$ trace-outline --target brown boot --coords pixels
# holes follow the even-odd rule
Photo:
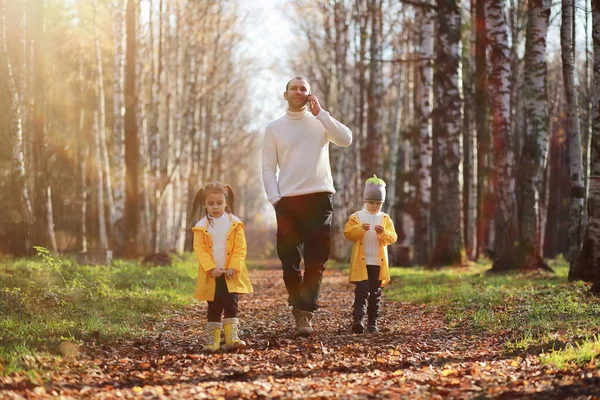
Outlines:
[[[299,315],[297,327],[297,335],[313,335],[314,331],[312,324],[313,313],[309,311],[299,311]]]
[[[300,318],[300,312],[302,311],[296,308],[293,308],[292,310],[292,314],[294,318],[295,324],[295,329],[298,329],[299,320]]]

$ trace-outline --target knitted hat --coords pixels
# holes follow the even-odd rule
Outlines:
[[[380,179],[374,174],[372,178],[367,179],[365,185],[363,197],[363,201],[377,201],[384,202],[386,195],[386,183]]]

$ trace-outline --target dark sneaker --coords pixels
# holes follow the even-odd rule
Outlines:
[[[359,333],[364,333],[365,329],[365,328],[362,322],[357,320],[353,323],[352,328],[352,333],[356,333],[361,334]]]
[[[367,331],[373,333],[378,333],[379,331],[376,321],[369,321],[367,328]]]

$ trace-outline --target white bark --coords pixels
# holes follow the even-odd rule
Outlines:
[[[100,250],[105,250],[109,249],[107,232],[106,227],[105,204],[104,189],[104,170],[100,167],[102,159],[101,140],[100,127],[101,123],[100,119],[99,112],[95,110],[94,115],[93,127],[94,141],[94,158],[96,161],[96,170],[97,174],[95,178],[96,182],[96,198],[97,210],[98,236],[98,242],[97,244]]]
[[[521,243],[536,255],[540,255],[539,242],[540,236],[539,217],[540,189],[542,184],[543,174],[547,159],[549,138],[548,133],[548,104],[546,84],[547,75],[546,56],[546,40],[551,4],[551,0],[529,0],[529,6],[525,56],[525,69],[524,80],[525,136],[520,165],[522,178],[520,213],[521,217],[521,224],[520,229]]]
[[[460,172],[462,152],[461,121],[462,121],[461,108],[462,103],[459,90],[460,28],[461,21],[458,1],[438,0],[438,44],[436,49],[435,76],[434,75],[438,118],[436,129],[433,133],[439,159],[434,161],[437,169],[437,183],[435,205],[435,225],[436,235],[433,248],[432,264],[437,265],[462,264],[466,261],[464,257],[464,244],[462,232],[462,200],[460,182]]]
[[[125,198],[125,173],[124,163],[125,155],[123,123],[124,107],[124,63],[125,59],[124,44],[125,36],[124,32],[125,12],[125,0],[115,0],[113,5],[114,9],[113,15],[114,21],[114,36],[113,40],[115,48],[114,61],[114,81],[113,85],[114,89],[114,104],[113,111],[114,115],[113,134],[113,141],[114,145],[113,154],[114,180],[113,185],[114,199],[113,222],[113,237],[117,243],[121,244],[122,236],[122,219],[124,214]]]
[[[569,258],[570,268],[574,268],[578,259],[582,233],[582,223],[584,200],[584,194],[581,139],[579,127],[578,98],[574,80],[573,6],[573,0],[562,0],[561,48],[563,71],[563,77],[567,106],[567,133],[569,157],[569,170],[571,189],[571,201],[569,215]]]
[[[418,118],[419,128],[417,170],[418,174],[416,193],[417,203],[417,215],[415,227],[415,234],[416,240],[414,246],[415,263],[422,265],[428,262],[430,253],[430,226],[432,150],[431,137],[431,98],[433,83],[433,64],[432,60],[434,49],[434,21],[432,11],[425,7],[422,11],[421,38],[421,56],[423,60],[420,65],[420,83],[418,87]]]
[[[477,218],[477,174],[475,112],[475,93],[474,89],[475,79],[475,44],[476,40],[475,33],[476,29],[466,29],[463,31],[461,60],[462,66],[462,95],[464,100],[463,109],[463,211],[464,236],[466,255],[471,260],[476,260],[477,238],[476,232]],[[475,1],[467,0],[462,0],[462,18],[475,24]]]
[[[109,232],[112,232],[112,227],[113,221],[112,217],[114,212],[114,202],[112,192],[112,178],[107,146],[106,129],[105,95],[102,57],[101,53],[99,36],[97,30],[97,13],[96,0],[94,0],[93,7],[94,7],[93,16],[93,28],[95,51],[97,74],[97,109],[99,114],[98,126],[99,144],[98,142],[100,152],[98,162],[102,169],[103,180],[101,184],[105,185],[104,189],[106,192],[107,209],[108,215],[106,221],[109,228]],[[108,249],[108,246],[101,248]]]
[[[504,0],[486,0],[486,21],[488,29],[490,50],[489,105],[490,110],[494,173],[496,183],[494,192],[498,209],[496,216],[495,254],[500,255],[515,249],[514,243],[518,238],[515,187],[515,166],[510,119],[510,79],[511,74],[510,53],[508,38],[509,33]]]
[[[588,223],[586,227],[582,250],[576,269],[570,270],[569,279],[599,282],[600,278],[600,0],[592,0],[592,34],[594,61],[593,67],[592,98],[592,121],[590,178],[588,204]]]
[[[33,222],[33,213],[29,193],[26,183],[23,129],[20,102],[18,96],[10,58],[7,47],[6,6],[6,0],[0,0],[0,16],[2,27],[0,49],[0,72],[2,80],[0,82],[0,98],[2,101],[2,109],[7,110],[3,118],[3,124],[2,128],[8,130],[2,134],[7,133],[11,140],[12,152],[11,184],[10,189],[16,191],[13,195],[17,203],[13,205],[17,213],[13,215],[13,221],[29,224]]]

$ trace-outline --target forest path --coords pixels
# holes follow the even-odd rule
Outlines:
[[[0,398],[42,398],[60,396],[67,398],[366,398],[386,397],[399,398],[586,398],[600,396],[600,374],[574,370],[560,371],[542,366],[537,355],[503,355],[503,338],[474,333],[466,326],[449,327],[440,312],[426,312],[425,308],[405,303],[385,301],[385,288],[379,334],[350,334],[353,286],[347,284],[347,275],[338,270],[326,270],[320,299],[321,309],[314,315],[316,334],[312,337],[296,337],[292,328],[292,316],[286,304],[287,294],[277,265],[249,271],[256,293],[240,296],[240,336],[249,343],[246,349],[230,353],[205,354],[201,352],[207,303],[197,304],[165,321],[150,327],[154,334],[148,339],[96,343],[65,364],[63,369],[48,372],[43,386],[0,386]]]

